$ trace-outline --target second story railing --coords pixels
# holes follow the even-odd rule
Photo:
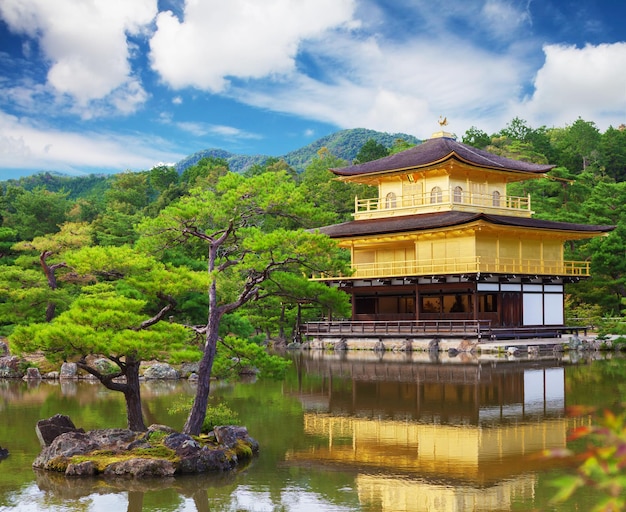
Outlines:
[[[530,196],[524,197],[501,195],[496,193],[490,194],[454,191],[437,189],[427,193],[404,196],[398,196],[390,195],[384,198],[376,198],[360,199],[355,196],[355,217],[361,214],[384,213],[390,214],[396,212],[406,214],[439,210],[443,207],[449,208],[458,207],[465,207],[473,209],[506,211],[510,214],[526,215],[531,216],[531,205]]]
[[[425,260],[413,260],[352,264],[353,274],[350,276],[332,276],[322,275],[312,276],[317,280],[326,280],[349,277],[353,279],[384,278],[435,275],[446,275],[464,273],[485,273],[571,276],[586,277],[590,275],[590,261],[575,261],[553,260],[504,258],[477,256]]]

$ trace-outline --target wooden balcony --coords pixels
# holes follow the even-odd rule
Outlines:
[[[440,190],[440,191],[408,196],[399,196],[383,198],[355,199],[355,219],[379,218],[397,215],[406,215],[451,210],[488,212],[496,214],[530,217],[532,214],[530,196],[522,197],[464,192],[458,193],[448,190]]]
[[[584,261],[544,260],[534,259],[523,260],[511,258],[494,258],[474,256],[432,260],[383,262],[363,264],[352,264],[353,274],[349,276],[338,276],[318,275],[312,276],[313,280],[361,279],[398,278],[412,276],[423,276],[486,273],[504,274],[541,275],[586,277],[590,276],[590,261]]]

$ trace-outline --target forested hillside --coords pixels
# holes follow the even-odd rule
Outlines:
[[[187,168],[195,164],[203,158],[220,158],[226,160],[232,172],[244,172],[253,165],[262,165],[268,160],[278,159],[284,161],[297,172],[302,172],[309,163],[314,159],[321,148],[326,148],[335,156],[348,162],[352,162],[363,145],[369,140],[373,140],[387,147],[392,147],[397,140],[401,139],[410,144],[415,144],[420,141],[413,136],[401,133],[392,134],[359,128],[343,130],[324,137],[304,147],[279,157],[270,157],[266,155],[243,155],[230,153],[219,149],[208,149],[197,152],[177,163],[175,167],[181,173]]]
[[[332,261],[308,263],[292,244],[305,229],[351,219],[355,194],[364,197],[376,191],[335,181],[328,169],[374,158],[405,149],[411,143],[402,135],[391,135],[365,130],[343,131],[282,158],[265,158],[235,172],[224,152],[202,159],[180,171],[165,166],[141,172],[71,178],[46,174],[0,184],[0,334],[10,334],[16,327],[43,322],[52,323],[86,296],[141,300],[145,316],[158,313],[167,295],[177,299],[168,317],[184,326],[205,324],[208,306],[206,292],[189,283],[186,290],[159,288],[159,278],[170,282],[171,277],[145,279],[165,271],[177,273],[179,282],[192,282],[207,271],[207,243],[235,230],[230,214],[245,206],[234,246],[217,251],[224,273],[219,276],[219,290],[227,304],[246,290],[246,279],[266,275],[254,265],[261,265],[261,255],[281,247],[285,262],[292,262],[301,277],[310,273],[316,265],[342,266],[350,259],[344,253]],[[591,260],[593,278],[568,288],[567,317],[621,316],[626,290],[626,132],[623,126],[600,132],[594,123],[580,119],[570,126],[558,128],[533,128],[521,119],[514,119],[498,133],[488,134],[475,127],[463,134],[463,142],[508,157],[556,165],[547,178],[509,185],[511,195],[531,195],[535,216],[568,222],[616,225],[609,237],[570,243],[566,248],[566,260]],[[333,311],[339,316],[347,310],[343,300],[307,282],[281,274],[281,280],[255,285],[242,306],[228,315],[230,332],[238,332],[245,340],[282,337],[289,339],[298,318],[304,320]],[[204,221],[202,236],[190,226],[199,219]],[[236,197],[231,194],[237,187],[247,191]],[[309,254],[317,254],[313,245],[305,245]]]

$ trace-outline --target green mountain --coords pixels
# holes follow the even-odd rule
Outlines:
[[[342,130],[321,138],[306,146],[278,157],[284,160],[297,171],[301,172],[316,155],[322,147],[326,147],[334,155],[348,162],[352,162],[361,148],[369,139],[373,139],[377,142],[387,147],[391,147],[397,139],[402,139],[412,144],[418,144],[420,140],[411,135],[401,133],[391,134],[362,128]],[[211,157],[222,158],[228,162],[230,170],[234,172],[242,172],[254,164],[261,164],[271,157],[264,155],[244,155],[231,153],[220,149],[206,149],[195,153],[178,162],[175,167],[179,173],[194,165],[203,158]]]
[[[401,133],[392,134],[359,128],[342,130],[321,138],[304,147],[278,157],[284,160],[298,172],[302,172],[321,148],[326,147],[334,155],[348,162],[352,162],[362,147],[369,139],[373,139],[380,144],[390,148],[396,140],[401,139],[414,145],[421,142],[413,136]],[[91,175],[75,177],[56,172],[41,172],[29,176],[4,181],[0,181],[0,188],[5,187],[9,184],[31,190],[38,187],[42,187],[55,192],[66,191],[69,199],[74,199],[92,194],[102,194],[108,187],[113,175]],[[228,163],[230,170],[234,172],[242,172],[255,164],[262,164],[270,157],[266,155],[254,155],[236,154],[220,149],[206,149],[192,154],[175,164],[176,169],[180,174],[186,169],[194,165],[203,158],[208,157],[224,158]]]

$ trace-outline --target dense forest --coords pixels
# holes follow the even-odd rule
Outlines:
[[[270,339],[291,339],[296,322],[330,314],[348,314],[346,300],[300,278],[313,272],[347,264],[349,257],[339,251],[324,261],[313,261],[318,242],[302,240],[303,248],[293,242],[310,228],[351,219],[354,195],[367,196],[377,192],[334,181],[329,168],[370,160],[408,148],[417,141],[388,137],[384,143],[370,137],[357,149],[350,147],[354,157],[348,161],[335,154],[332,148],[318,144],[314,156],[294,152],[306,166],[293,167],[286,159],[266,157],[234,173],[225,157],[207,156],[179,171],[172,166],[106,176],[65,177],[47,173],[0,183],[0,335],[9,335],[21,326],[71,324],[81,310],[110,308],[111,325],[132,329],[130,318],[123,319],[119,310],[135,313],[132,320],[138,324],[154,318],[166,307],[169,324],[191,327],[206,326],[210,299],[207,289],[207,263],[213,253],[216,266],[208,271],[216,279],[217,305],[238,303],[225,311],[219,339],[233,334],[231,345],[260,344]],[[592,322],[621,316],[626,290],[626,134],[624,125],[601,132],[593,122],[580,119],[565,128],[533,128],[517,117],[502,130],[490,135],[473,126],[461,137],[464,143],[512,158],[556,165],[546,178],[510,185],[512,195],[531,195],[535,217],[576,223],[616,225],[616,229],[607,237],[570,243],[566,248],[567,260],[591,260],[593,277],[568,288],[566,317]],[[181,331],[169,335],[182,361],[193,349]],[[231,244],[218,247],[210,245],[223,234],[235,234]],[[216,370],[225,374],[236,370],[218,357]],[[333,141],[346,141],[346,131]],[[237,199],[234,190],[246,191]],[[360,137],[373,133],[362,129]]]
[[[325,148],[335,156],[348,162],[353,161],[363,145],[371,140],[385,147],[392,147],[397,140],[403,140],[410,144],[416,144],[421,141],[410,135],[402,133],[393,134],[360,128],[342,130],[323,137],[302,148],[295,150],[276,158],[284,161],[297,172],[301,173],[316,156],[320,149]],[[229,168],[232,172],[244,172],[253,165],[264,165],[273,158],[266,155],[247,155],[235,154],[219,149],[207,149],[195,153],[180,161],[174,166],[179,173],[203,159],[212,157],[221,158],[227,161]]]

